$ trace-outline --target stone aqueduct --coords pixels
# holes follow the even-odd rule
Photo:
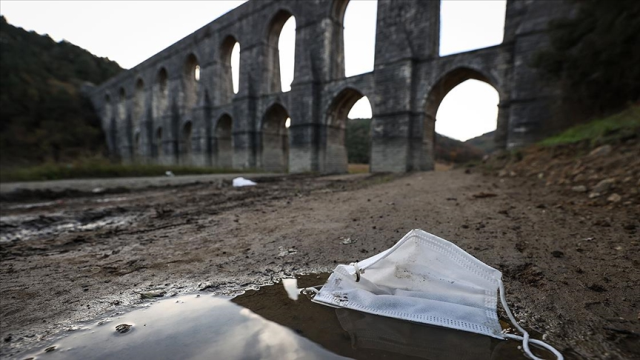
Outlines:
[[[530,65],[532,57],[548,41],[547,22],[554,17],[569,15],[573,9],[565,2],[520,1],[508,0],[503,41],[500,45],[448,56],[439,56],[440,1],[418,0],[378,0],[374,72],[346,78],[344,67],[343,19],[348,0],[250,0],[128,71],[122,73],[90,91],[91,100],[101,117],[110,150],[126,161],[234,168],[255,168],[273,171],[336,173],[346,172],[345,123],[350,107],[363,96],[367,96],[372,106],[371,172],[399,172],[433,169],[435,114],[440,103],[449,90],[469,78],[487,82],[499,91],[500,101],[495,142],[500,148],[511,148],[530,143],[563,126],[553,115],[562,98],[555,87],[545,83]],[[282,26],[292,15],[297,23],[294,79],[290,91],[281,93],[277,44]],[[232,47],[237,42],[241,45],[238,94],[233,92],[230,61]],[[194,79],[193,70],[197,64],[200,70],[200,81]],[[283,122],[290,117],[292,125],[287,129]]]

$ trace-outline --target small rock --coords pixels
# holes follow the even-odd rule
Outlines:
[[[601,196],[601,194],[597,192],[593,192],[588,195],[589,199],[593,199]]]
[[[164,291],[152,291],[148,292],[140,293],[140,298],[143,299],[148,299],[162,297],[166,294],[165,293]]]
[[[505,170],[503,169],[499,171],[498,174],[499,177],[506,177],[508,174],[509,173]]]
[[[595,193],[601,193],[599,194],[606,193],[615,183],[615,179],[613,178],[609,178],[599,182],[593,189],[594,194]]]
[[[612,147],[609,145],[604,145],[592,150],[589,154],[589,156],[603,156],[607,155],[612,152]]]
[[[598,292],[605,292],[608,290],[602,286],[602,285],[597,284],[593,283],[589,285],[588,284],[587,288],[593,291]]]
[[[604,219],[598,219],[593,222],[594,225],[604,227],[610,227],[611,225],[611,224],[608,220]]]
[[[349,237],[343,237],[345,238],[341,238],[341,244],[345,245],[349,245],[354,243],[356,241],[354,241]]]
[[[44,351],[47,353],[52,352],[56,349],[56,346],[50,346],[46,348],[45,349]]]
[[[8,336],[4,337],[4,342],[10,342],[12,339],[12,335],[6,335]]]
[[[571,188],[572,191],[577,192],[583,193],[587,191],[587,190],[586,186],[582,185],[578,185]]]
[[[120,324],[115,327],[115,330],[119,333],[123,334],[129,332],[131,329],[133,325],[125,324]]]
[[[564,257],[564,253],[562,251],[556,250],[551,252],[552,256],[557,257],[555,258],[560,258]]]
[[[498,194],[487,192],[478,192],[480,193],[473,194],[472,197],[478,199],[493,197],[496,197],[497,195]]]
[[[618,194],[615,193],[611,195],[607,198],[607,201],[615,203],[620,202],[622,199],[622,197]]]

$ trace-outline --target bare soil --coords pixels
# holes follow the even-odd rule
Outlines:
[[[0,254],[0,279],[2,355],[7,357],[72,324],[152,297],[199,291],[231,292],[292,274],[330,271],[337,264],[363,259],[388,248],[412,228],[421,228],[451,241],[489,265],[503,271],[508,301],[517,318],[528,328],[547,334],[545,339],[571,358],[640,358],[640,203],[627,200],[612,206],[594,206],[582,200],[586,194],[566,190],[566,184],[547,184],[536,177],[484,175],[475,168],[397,176],[368,174],[327,177],[296,176],[265,179],[256,187],[233,188],[227,182],[132,191],[124,194],[103,194],[35,203],[3,202],[2,207]]]

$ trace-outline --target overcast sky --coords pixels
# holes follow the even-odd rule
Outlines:
[[[2,0],[0,12],[11,24],[51,36],[56,41],[64,39],[90,51],[96,55],[110,58],[125,68],[131,68],[230,10],[240,5],[243,1],[31,1]],[[441,56],[498,44],[502,42],[506,0],[481,1],[477,0],[465,1],[443,1],[441,8]],[[496,128],[498,95],[492,87],[484,83],[470,80],[458,86],[445,97],[438,111],[436,129],[440,133],[457,139],[465,140]],[[373,70],[375,36],[376,0],[351,0],[345,16],[345,65],[347,77]],[[295,20],[291,19],[284,28],[280,41],[283,90],[288,90],[293,74]],[[349,117],[370,117],[370,109],[365,99],[355,105]]]

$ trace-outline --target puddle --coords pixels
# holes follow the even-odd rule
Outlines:
[[[234,298],[218,297],[206,294],[172,297],[151,303],[144,307],[121,315],[100,319],[42,344],[47,344],[36,351],[22,355],[16,359],[123,359],[329,359],[341,358],[372,359],[525,359],[517,341],[504,341],[477,334],[387,318],[351,310],[332,308],[310,302],[309,295],[299,292],[299,288],[323,284],[328,275],[302,275],[274,285],[248,291]],[[549,353],[536,351],[537,355],[550,358]]]
[[[11,205],[6,207],[6,210],[29,210],[38,208],[54,206],[58,203],[54,201],[49,201],[47,202],[41,202],[35,203],[21,204]]]
[[[128,215],[120,215],[105,212],[98,214],[87,213],[80,218],[76,218],[57,213],[36,216],[30,215],[16,215],[0,216],[0,242],[9,242],[19,240],[28,240],[31,238],[42,236],[49,236],[67,232],[72,232],[92,230],[126,225],[134,219],[134,216]]]

